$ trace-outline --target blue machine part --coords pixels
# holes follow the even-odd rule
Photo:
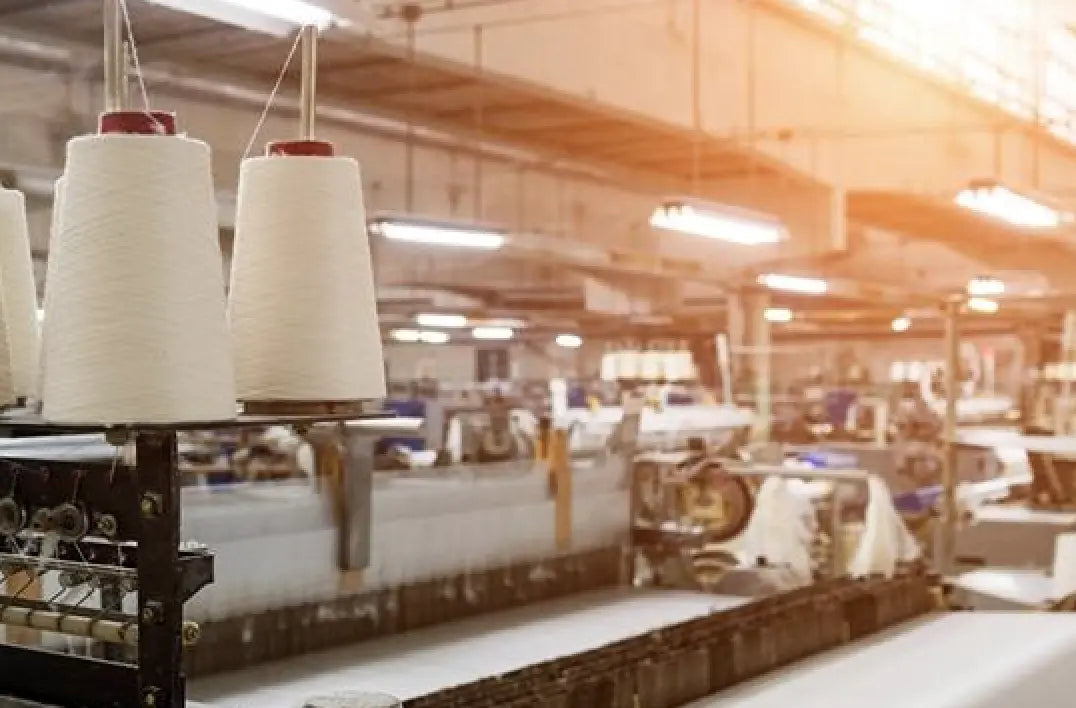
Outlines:
[[[806,462],[816,469],[849,469],[856,468],[860,462],[855,454],[821,449],[798,454],[797,459],[802,462]]]
[[[385,408],[401,417],[426,419],[427,403],[424,399],[387,399],[385,403]],[[387,436],[378,440],[375,446],[375,453],[381,454],[393,447],[402,447],[415,451],[425,450],[427,441],[423,436]]]
[[[894,497],[894,505],[899,512],[920,513],[934,507],[941,495],[943,490],[940,484],[926,487],[902,494]]]

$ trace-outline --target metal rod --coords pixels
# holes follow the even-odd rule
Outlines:
[[[131,77],[134,69],[133,48],[130,41],[125,40],[122,44],[122,55],[121,88],[121,106],[127,107],[132,105],[131,96]]]
[[[727,473],[738,476],[775,476],[813,478],[832,480],[842,482],[866,482],[872,474],[868,471],[863,469],[825,469],[805,468],[801,469],[772,465],[755,464],[745,465],[731,459],[721,459],[720,464]]]
[[[103,19],[104,41],[103,67],[104,89],[104,107],[106,112],[121,111],[124,107],[123,97],[124,69],[125,61],[122,37],[122,12],[120,6],[121,0],[103,0]]]
[[[957,407],[959,380],[960,357],[959,316],[964,297],[956,295],[946,300],[945,307],[946,324],[945,329],[945,409],[943,435],[944,451],[942,473],[941,527],[935,556],[938,571],[944,573],[950,571],[954,552],[957,517],[956,441],[957,435]]]
[[[6,553],[0,553],[0,566],[7,565],[18,567],[32,568],[41,571],[50,570],[67,571],[90,574],[104,577],[123,578],[136,578],[136,569],[108,565],[83,563],[82,562]]]
[[[300,118],[300,135],[302,140],[312,140],[314,136],[316,109],[317,59],[318,28],[314,25],[306,25],[301,30],[302,58],[301,83]]]
[[[105,619],[98,619],[48,610],[38,610],[20,607],[5,607],[0,612],[0,624],[28,627],[34,629],[94,639],[104,642],[134,646],[138,644],[139,629],[136,621],[126,623]]]

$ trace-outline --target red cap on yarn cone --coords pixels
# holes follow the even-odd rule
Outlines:
[[[316,140],[292,140],[290,141],[277,141],[268,144],[266,150],[267,156],[301,156],[334,157],[334,146],[331,142]]]
[[[106,134],[176,135],[176,116],[174,112],[160,111],[116,111],[101,114],[99,120],[99,134]]]

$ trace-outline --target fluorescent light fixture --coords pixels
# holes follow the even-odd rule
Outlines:
[[[379,217],[369,223],[370,231],[390,240],[433,245],[484,250],[498,250],[506,243],[506,231],[496,229],[455,223],[388,217]]]
[[[468,321],[466,316],[457,314],[443,314],[426,313],[422,314],[418,314],[415,318],[416,323],[423,327],[448,328],[462,328],[467,326]]]
[[[342,20],[326,9],[306,0],[147,0],[154,4],[207,18],[219,22],[279,37],[286,36],[296,29],[306,25],[314,25],[323,30],[335,24],[343,24]]]
[[[895,332],[900,333],[908,331],[912,325],[912,321],[910,317],[903,315],[893,319],[891,323],[891,329]]]
[[[827,280],[808,277],[777,274],[763,274],[758,276],[757,283],[771,289],[802,294],[818,295],[825,294],[828,289]]]
[[[422,330],[420,333],[420,342],[431,344],[442,344],[447,343],[450,339],[449,333],[432,330]]]
[[[967,288],[968,295],[978,297],[985,297],[998,296],[1005,293],[1005,285],[1003,281],[995,277],[983,276],[977,276],[969,281]]]
[[[999,310],[999,305],[997,301],[992,299],[981,297],[972,297],[967,300],[967,306],[969,310],[983,314],[996,314]]]
[[[1032,228],[1058,228],[1067,215],[1051,207],[996,184],[981,184],[972,186],[959,192],[954,200],[957,205],[1019,227]]]
[[[779,243],[787,238],[787,231],[782,223],[776,219],[731,207],[695,205],[680,201],[668,201],[658,206],[651,215],[650,223],[652,227],[743,245],[765,245]]]
[[[514,330],[507,327],[492,327],[487,326],[483,327],[475,327],[472,331],[472,335],[474,339],[483,340],[508,340],[513,338],[514,334]]]
[[[473,324],[477,326],[504,327],[515,329],[523,329],[527,327],[527,323],[523,320],[515,318],[496,318],[485,320],[477,321]]]
[[[404,329],[394,329],[389,335],[395,340],[400,342],[413,343],[419,342],[433,344],[443,344],[448,342],[450,338],[448,334],[444,332],[429,330]]]
[[[764,315],[765,320],[771,323],[789,323],[793,318],[793,313],[789,308],[777,307],[766,308]]]
[[[566,333],[557,335],[556,340],[555,339],[557,345],[564,348],[575,349],[581,347],[583,340],[579,335],[573,334]]]

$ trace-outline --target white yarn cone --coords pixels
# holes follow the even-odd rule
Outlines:
[[[0,189],[0,292],[3,302],[14,389],[17,396],[36,397],[40,339],[37,315],[37,297],[34,279],[24,196],[18,190]]]
[[[10,405],[16,403],[16,396],[11,362],[10,347],[8,343],[8,328],[5,323],[7,315],[0,301],[0,405]]]
[[[52,254],[57,246],[59,229],[63,208],[64,177],[62,176],[54,182],[49,238],[47,253]],[[43,384],[45,377],[45,358],[44,353],[47,347],[45,343],[45,336],[47,332],[44,327],[40,325],[41,341],[38,354],[38,372],[34,397],[41,401],[43,397]],[[49,303],[50,282],[55,260],[50,256],[47,260],[47,265],[42,307],[45,312],[50,309]]]
[[[50,255],[44,329],[43,416],[56,422],[172,422],[217,420],[235,417],[234,384],[226,319],[221,255],[208,147],[200,141],[174,136],[112,134],[77,137],[68,143],[62,210]]]
[[[229,306],[236,362],[237,392],[241,401],[352,401],[385,397],[384,365],[376,308],[376,299],[358,163],[347,157],[275,156],[247,159],[241,167]]]

